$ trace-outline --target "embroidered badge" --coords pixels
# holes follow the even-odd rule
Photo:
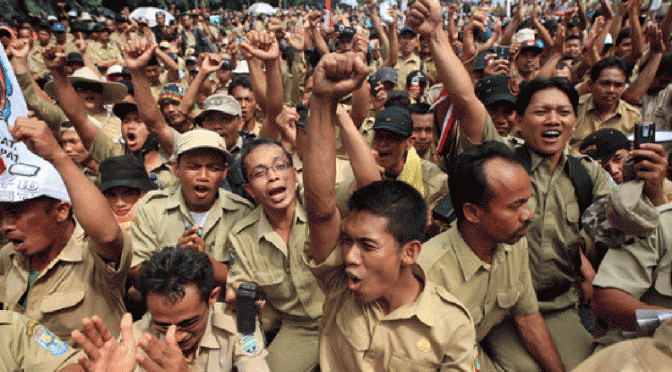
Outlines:
[[[50,352],[54,356],[59,356],[65,354],[68,350],[68,345],[62,341],[43,326],[40,325],[36,330],[33,339],[36,343],[46,350]]]
[[[26,328],[26,332],[29,337],[33,335],[35,327],[40,324],[35,320],[31,320],[27,323]]]
[[[429,341],[425,338],[423,338],[419,340],[417,344],[418,349],[423,352],[428,352],[431,350],[431,346]]]
[[[229,250],[228,253],[228,263],[230,272],[234,273],[235,275],[236,271],[236,258],[237,256],[235,251],[233,250]]]
[[[475,353],[473,363],[473,371],[475,372],[479,372],[480,370],[480,362],[479,358],[478,353]]]
[[[240,346],[243,353],[248,355],[252,355],[256,353],[259,349],[259,343],[254,335],[245,335],[240,338],[238,342]]]

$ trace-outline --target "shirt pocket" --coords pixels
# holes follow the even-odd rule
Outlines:
[[[85,290],[80,290],[78,291],[74,291],[63,293],[55,293],[44,297],[40,306],[41,312],[46,315],[56,313],[76,306],[83,302],[85,294]]]
[[[498,306],[502,309],[509,309],[513,307],[517,303],[520,296],[520,289],[516,286],[504,290],[497,293],[497,302]]]
[[[389,370],[391,372],[422,372],[437,371],[441,366],[432,364],[419,362],[411,359],[407,357],[395,354],[392,354],[390,359]]]
[[[580,219],[580,212],[578,203],[575,203],[571,202],[573,203],[568,203],[566,206],[566,217],[568,222],[574,224],[578,223]]]

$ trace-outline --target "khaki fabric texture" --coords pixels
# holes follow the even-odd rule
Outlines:
[[[94,243],[86,236],[81,226],[77,225],[68,242],[61,252],[38,277],[27,294],[27,306],[25,310],[20,303],[22,297],[27,290],[30,265],[28,258],[13,249],[12,243],[6,245],[0,249],[0,303],[4,303],[4,308],[21,313],[41,323],[57,336],[74,347],[70,334],[71,330],[82,328],[81,319],[96,314],[107,324],[113,335],[117,337],[120,331],[119,324],[125,309],[122,299],[125,288],[127,273],[130,266],[132,251],[130,239],[125,236],[119,267],[115,268],[107,264],[95,251]]]
[[[570,141],[570,145],[574,148],[577,149],[584,138],[591,133],[600,129],[609,128],[616,129],[626,134],[632,133],[636,122],[641,120],[642,116],[639,109],[620,99],[615,111],[603,119],[596,113],[592,94],[588,94],[580,97],[578,111],[577,115],[578,119],[575,130]]]
[[[457,227],[453,226],[447,231],[442,233],[423,244],[418,263],[427,274],[427,279],[446,289],[465,305],[472,317],[476,328],[476,340],[481,342],[494,326],[500,323],[507,315],[512,314],[524,316],[534,314],[539,310],[530,274],[528,259],[527,241],[522,239],[514,245],[500,244],[496,247],[490,264],[481,261],[473,252],[461,236]]]
[[[184,200],[181,186],[176,186],[168,189],[151,191],[142,198],[138,203],[134,221],[131,227],[131,236],[133,244],[133,256],[132,267],[137,266],[147,259],[156,251],[168,246],[175,246],[187,227],[194,224],[193,220]],[[210,210],[203,227],[202,237],[205,243],[205,252],[221,263],[229,260],[223,247],[228,234],[234,224],[248,214],[252,209],[252,205],[246,200],[230,192],[220,188],[218,198]]]
[[[0,311],[0,370],[10,371],[50,372],[59,370],[70,364],[76,364],[81,351],[67,345],[43,326],[23,315],[9,311]]]
[[[411,54],[408,59],[404,60],[400,52],[399,55],[398,60],[394,68],[396,71],[398,76],[397,81],[397,90],[406,90],[406,78],[409,73],[415,70],[420,70],[421,66],[421,60],[419,56],[415,53]]]

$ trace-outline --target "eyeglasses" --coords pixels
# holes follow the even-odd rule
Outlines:
[[[275,172],[281,172],[286,170],[290,168],[289,162],[279,162],[269,167],[263,166],[256,166],[248,178],[252,179],[256,179],[268,176],[269,169],[271,169]]]
[[[74,87],[75,92],[79,93],[86,92],[103,93],[103,88],[102,84],[95,83],[79,82],[73,84],[73,89]]]

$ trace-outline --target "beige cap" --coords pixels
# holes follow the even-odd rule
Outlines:
[[[103,103],[110,104],[121,102],[128,93],[126,86],[120,83],[112,82],[103,82],[92,70],[87,67],[84,67],[79,69],[69,76],[69,81],[73,84],[80,82],[97,83],[102,85],[103,89]],[[57,98],[53,81],[50,81],[45,84],[44,90],[51,98]]]
[[[238,101],[232,96],[224,94],[215,94],[208,97],[203,104],[203,111],[194,120],[198,125],[202,120],[204,115],[211,111],[216,111],[233,116],[242,117],[242,110]]]
[[[226,144],[223,138],[215,132],[202,129],[197,129],[188,131],[178,137],[175,146],[174,156],[173,160],[176,160],[176,157],[188,151],[201,148],[210,148],[222,152],[227,159],[230,155],[226,148]]]

